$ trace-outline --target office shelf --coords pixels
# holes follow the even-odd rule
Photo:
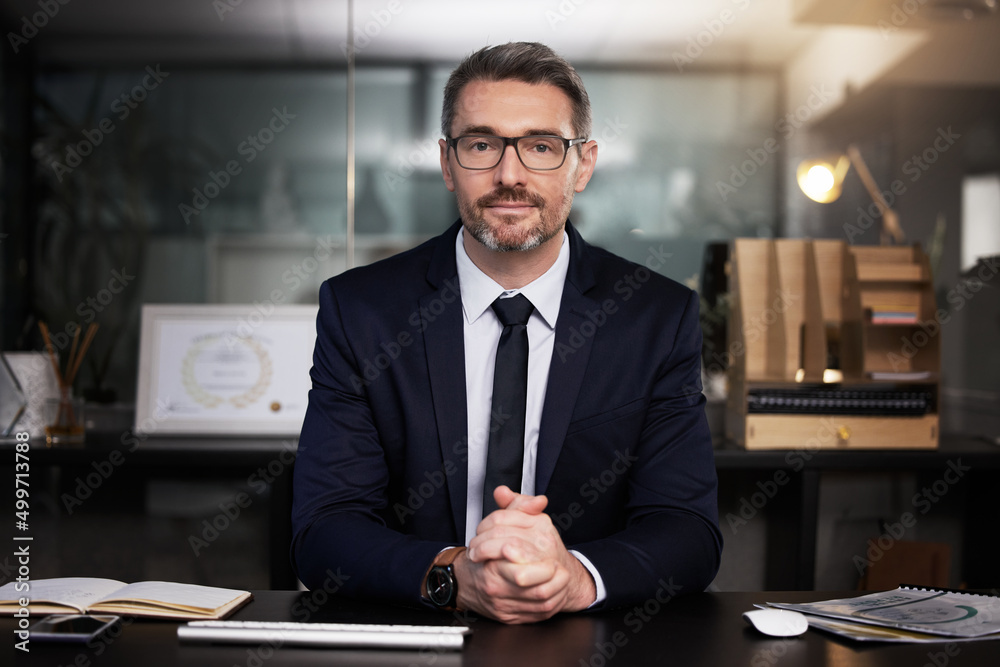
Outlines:
[[[934,449],[939,441],[938,390],[941,328],[934,323],[935,306],[927,257],[918,246],[896,247],[848,246],[841,241],[792,239],[735,239],[730,252],[731,318],[729,329],[730,389],[726,414],[726,435],[747,449],[793,449],[806,443],[818,449]],[[926,410],[918,415],[908,408],[893,414],[879,398],[856,402],[856,408],[824,411],[799,407],[801,402],[788,401],[785,410],[751,410],[752,396],[769,389],[803,394],[819,391],[846,397],[861,393],[882,392],[887,396],[911,393],[930,394]],[[915,322],[872,322],[872,313],[904,319],[912,313]]]

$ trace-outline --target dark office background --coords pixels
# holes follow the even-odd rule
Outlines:
[[[935,258],[935,289],[941,300],[961,281],[962,183],[967,177],[1000,173],[1000,17],[987,12],[972,19],[925,13],[902,26],[892,24],[891,3],[843,3],[842,11],[806,0],[765,2],[748,26],[739,24],[744,2],[709,2],[694,19],[685,4],[656,2],[514,3],[532,29],[481,29],[480,22],[499,22],[508,3],[463,3],[414,2],[360,3],[355,12],[362,36],[356,62],[356,263],[363,264],[412,246],[444,229],[458,214],[437,168],[441,90],[451,66],[481,41],[527,37],[573,45],[566,33],[581,28],[588,12],[604,16],[616,6],[623,17],[602,39],[583,34],[568,54],[590,90],[600,151],[596,177],[576,201],[572,217],[587,239],[639,262],[661,247],[672,256],[663,273],[698,288],[706,243],[741,237],[811,236],[841,239],[871,201],[853,170],[838,201],[825,206],[806,200],[794,182],[797,161],[857,144],[881,187],[903,178],[909,187],[895,204],[910,242],[920,242]],[[142,303],[253,303],[280,287],[297,303],[315,303],[318,283],[346,267],[348,121],[347,116],[346,2],[265,3],[246,0],[223,14],[209,0],[160,3],[76,0],[63,6],[23,43],[15,39],[40,10],[40,3],[21,0],[2,3],[0,163],[0,350],[40,350],[39,319],[58,331],[96,319],[102,327],[78,383],[116,424],[127,418],[135,397],[140,311]],[[187,539],[211,509],[246,485],[239,480],[123,480],[82,516],[68,516],[57,495],[70,481],[53,478],[49,525],[59,547],[48,556],[52,575],[72,574],[74,561],[96,574],[116,574],[125,579],[168,578],[260,587],[264,565],[255,537],[266,521],[261,503],[204,558],[191,559]],[[991,282],[954,316],[942,338],[944,430],[1000,434],[1000,296]],[[883,516],[896,516],[918,480],[912,475],[873,472],[826,479],[821,542],[831,553],[855,551]],[[730,538],[719,587],[760,589],[763,527]],[[953,494],[935,516],[920,524],[920,538],[959,543],[961,495]],[[880,71],[837,78],[835,63],[852,60],[853,30],[863,29],[858,51],[899,48]],[[960,137],[914,180],[904,169],[911,155],[922,154],[944,127]],[[820,588],[851,588],[856,572],[840,557],[822,558],[816,574]],[[675,56],[687,53],[723,10],[736,18],[689,63]],[[671,11],[684,14],[686,31],[657,44],[647,23],[668,25]],[[80,554],[87,534],[100,524],[112,535],[101,554]],[[128,285],[105,304],[97,298],[117,271]],[[771,139],[777,148],[740,176],[737,171]],[[908,30],[925,32],[921,45],[905,49],[896,42]],[[468,28],[472,37],[437,48],[435,38]],[[334,249],[324,262],[304,264],[318,246]],[[385,15],[391,17],[366,43],[364,29]],[[878,243],[877,225],[851,242]],[[416,12],[424,31],[401,31]],[[137,542],[144,548],[114,556],[120,545]]]

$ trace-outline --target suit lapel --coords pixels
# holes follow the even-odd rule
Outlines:
[[[599,307],[597,303],[585,294],[595,283],[591,250],[568,221],[566,227],[570,240],[570,264],[561,302],[540,427],[537,452],[535,489],[536,495],[545,493],[561,450],[574,409],[591,350],[593,335],[588,336],[581,333],[590,329],[580,326],[587,322],[586,313]]]
[[[464,540],[467,497],[467,401],[464,350],[463,312],[454,251],[455,238],[460,223],[456,223],[440,237],[427,274],[427,280],[434,289],[419,300],[420,311],[427,325],[423,334],[434,410],[438,431],[439,444],[446,469],[454,470],[454,474],[446,475],[446,484],[458,541]]]

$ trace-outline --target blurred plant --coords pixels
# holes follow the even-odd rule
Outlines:
[[[686,286],[699,293],[699,321],[702,333],[702,358],[704,369],[716,372],[723,372],[727,369],[725,352],[728,320],[730,315],[730,294],[726,292],[716,292],[706,295],[707,290],[701,287],[698,274],[694,274],[683,282]]]
[[[939,271],[944,249],[946,230],[947,232],[947,224],[944,214],[939,212],[936,221],[934,232],[928,247],[928,253],[929,263],[932,275],[932,280],[939,275]]]
[[[703,337],[703,357],[709,357],[716,358],[724,352],[726,347],[726,337],[727,325],[730,314],[730,293],[721,293],[716,295],[715,303],[711,304],[704,296],[700,296],[700,321]]]
[[[109,370],[124,356],[136,356],[120,349],[124,342],[136,344],[146,257],[152,229],[165,225],[156,211],[170,210],[156,204],[168,186],[177,184],[177,167],[193,164],[196,153],[158,128],[145,102],[130,110],[126,119],[108,112],[104,75],[96,74],[81,116],[78,120],[44,95],[37,92],[34,102],[37,137],[32,146],[37,202],[37,227],[35,255],[37,281],[33,293],[33,319],[48,321],[54,330],[72,334],[73,325],[82,326],[96,320],[103,326],[87,361],[86,398],[107,403],[116,399],[116,391],[108,385]]]

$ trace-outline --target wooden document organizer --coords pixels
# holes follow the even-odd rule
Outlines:
[[[729,269],[731,308],[728,342],[730,388],[726,416],[727,436],[747,449],[936,449],[939,426],[937,408],[940,356],[940,327],[934,318],[936,307],[927,257],[918,246],[849,246],[836,240],[764,239],[737,239],[732,243]],[[887,408],[874,410],[848,407],[855,396]],[[901,411],[897,406],[923,406]],[[838,405],[825,414],[825,405]],[[773,408],[776,401],[789,408]],[[811,408],[800,408],[809,399]]]

